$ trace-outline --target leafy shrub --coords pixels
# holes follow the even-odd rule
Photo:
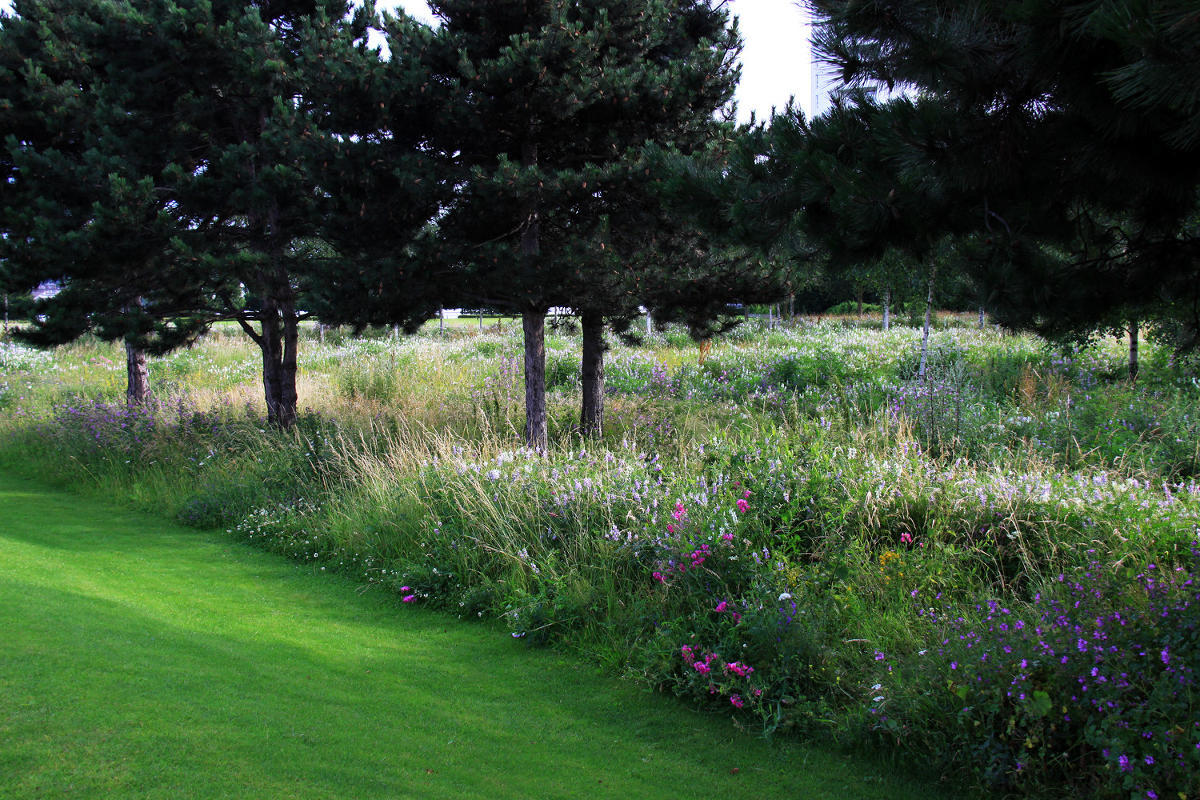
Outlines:
[[[580,385],[580,371],[578,358],[572,353],[553,353],[548,355],[545,366],[545,387],[547,391],[557,390],[576,391]]]
[[[831,315],[845,315],[858,314],[860,309],[860,304],[856,301],[843,301],[827,309],[825,313]],[[862,303],[861,308],[862,313],[868,314],[881,312],[882,306],[878,304]]]
[[[254,485],[240,475],[218,476],[211,477],[186,498],[176,515],[177,521],[192,527],[204,529],[229,527],[250,516],[252,512],[270,502],[271,498],[269,489],[260,483]]]

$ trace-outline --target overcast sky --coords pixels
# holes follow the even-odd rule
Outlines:
[[[732,11],[740,20],[740,30],[744,40],[742,77],[737,94],[740,119],[745,121],[754,111],[761,120],[767,118],[773,106],[782,111],[793,94],[800,106],[808,113],[811,103],[811,77],[808,39],[807,12],[802,9],[798,0],[731,0]],[[376,0],[378,9],[403,7],[410,15],[432,22],[425,0]]]
[[[742,56],[743,72],[737,95],[740,119],[745,120],[754,111],[761,120],[769,116],[772,106],[782,110],[792,95],[806,112],[811,110],[811,76],[808,40],[807,13],[799,7],[799,0],[731,0],[731,7],[740,20],[740,26],[745,45]],[[428,21],[430,17],[424,0],[376,0],[379,9],[403,6],[408,13]],[[12,8],[9,0],[0,0],[0,9],[8,11]]]

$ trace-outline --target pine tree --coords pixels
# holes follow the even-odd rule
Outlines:
[[[578,309],[585,319],[589,392],[582,427],[591,432],[599,426],[598,384],[603,343],[598,334],[604,315],[628,315],[636,302],[614,308],[613,297],[630,295],[625,255],[612,244],[621,238],[623,202],[652,177],[632,169],[648,139],[694,147],[712,133],[712,111],[727,102],[737,75],[733,62],[737,39],[721,3],[693,0],[577,2],[573,0],[448,0],[430,4],[441,23],[422,57],[446,106],[437,126],[437,150],[455,155],[455,195],[437,221],[441,262],[458,268],[453,290],[463,299],[520,314],[525,337],[526,443],[541,452],[548,446],[544,378],[544,318],[549,307],[566,306]]]
[[[977,280],[988,287],[988,308],[1004,322],[1057,335],[1079,333],[1152,307],[1200,330],[1200,229],[1194,224],[1200,180],[1200,92],[1194,91],[1200,70],[1200,18],[1189,0],[1146,2],[1099,0],[1067,4],[1046,0],[1015,4],[1000,0],[940,2],[810,0],[818,17],[819,47],[849,86],[907,88],[919,99],[884,103],[897,108],[888,128],[871,127],[870,138],[889,150],[896,166],[921,179],[947,201],[936,212],[944,233],[964,237],[973,252],[969,262]],[[886,207],[888,188],[868,201]],[[882,224],[875,229],[882,239],[891,235]]]
[[[4,19],[0,39],[0,114],[8,134],[1,162],[6,172],[4,245],[10,282],[22,293],[49,279],[61,282],[64,291],[34,308],[32,327],[20,331],[25,338],[45,345],[66,341],[90,329],[105,338],[125,340],[129,371],[128,400],[142,403],[149,395],[142,344],[151,341],[164,350],[185,340],[197,330],[186,317],[171,325],[155,325],[137,294],[138,275],[158,270],[171,230],[155,213],[153,181],[147,177],[186,145],[183,140],[163,138],[171,123],[162,112],[128,113],[130,81],[144,80],[145,109],[166,104],[154,79],[162,53],[152,45],[127,47],[139,20],[132,6],[72,2],[17,3],[18,16]]]
[[[297,325],[304,315],[296,301],[306,277],[323,266],[302,243],[325,229],[330,192],[320,185],[320,167],[334,161],[335,144],[355,134],[356,113],[338,110],[359,97],[355,76],[369,74],[378,55],[364,45],[369,7],[349,17],[346,3],[333,0],[191,3],[168,0],[17,2],[16,17],[5,20],[0,43],[3,82],[9,180],[5,194],[6,255],[20,281],[28,286],[47,278],[60,280],[64,292],[43,305],[43,317],[25,335],[46,342],[66,341],[88,330],[160,351],[189,341],[217,320],[235,320],[261,349],[268,419],[283,428],[295,421]]]

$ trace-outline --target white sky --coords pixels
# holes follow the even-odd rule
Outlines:
[[[730,6],[740,21],[739,26],[744,41],[742,77],[736,95],[740,120],[745,121],[753,111],[761,121],[768,118],[773,106],[782,112],[792,95],[807,114],[812,110],[812,84],[807,13],[798,0],[730,0]],[[425,0],[376,0],[378,9],[402,7],[411,15],[427,22],[432,22]]]
[[[761,119],[767,119],[773,106],[782,110],[792,95],[808,114],[813,103],[811,68],[808,39],[807,12],[801,8],[799,0],[730,0],[731,7],[740,20],[740,27],[744,42],[742,78],[736,96],[739,108],[739,119],[745,121],[753,111]],[[425,0],[376,0],[380,9],[401,7],[414,16],[431,22]],[[0,0],[0,10],[11,11],[11,0]]]

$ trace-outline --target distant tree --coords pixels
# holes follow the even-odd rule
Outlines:
[[[760,236],[781,237],[798,230],[806,247],[815,249],[822,270],[849,278],[862,286],[881,281],[883,291],[919,280],[926,309],[919,373],[924,378],[935,286],[953,263],[944,256],[951,237],[973,229],[952,193],[930,175],[909,162],[910,143],[900,134],[911,119],[926,117],[932,108],[923,102],[901,97],[881,104],[865,91],[845,94],[826,114],[810,120],[793,107],[774,117],[753,146],[753,166],[735,171],[725,179],[747,200],[735,212],[744,219],[734,227],[741,232],[753,231],[757,223]]]

